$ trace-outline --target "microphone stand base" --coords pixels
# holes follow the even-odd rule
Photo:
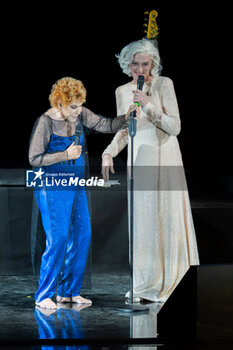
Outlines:
[[[128,305],[123,305],[115,308],[116,311],[120,313],[132,315],[133,314],[149,313],[149,308],[147,306],[131,304],[126,304]]]

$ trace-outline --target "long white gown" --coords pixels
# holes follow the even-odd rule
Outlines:
[[[137,132],[134,138],[134,174],[135,180],[134,203],[134,247],[133,296],[153,301],[165,301],[177,286],[191,265],[199,265],[199,260],[195,233],[187,187],[183,167],[182,158],[177,137],[180,131],[180,122],[178,106],[172,80],[166,77],[154,77],[143,85],[143,90],[149,97],[149,102],[142,108],[141,115],[137,122]],[[117,110],[118,116],[126,113],[129,107],[133,102],[133,92],[136,88],[136,84],[128,83],[117,88],[116,92]],[[128,165],[130,165],[131,137],[128,136],[128,129],[124,129],[117,132],[111,143],[102,154],[109,154],[115,157],[128,143]]]

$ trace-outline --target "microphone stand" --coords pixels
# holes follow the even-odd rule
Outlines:
[[[130,303],[122,306],[117,307],[116,310],[121,313],[126,313],[130,315],[134,314],[143,313],[149,313],[149,308],[145,306],[141,305],[135,305],[133,302],[133,240],[134,234],[133,230],[134,230],[133,224],[134,214],[134,169],[133,161],[134,159],[133,155],[134,147],[134,136],[136,135],[137,123],[136,115],[136,111],[130,112],[130,120],[128,128],[131,139],[131,155],[130,178],[130,213],[129,217],[130,235],[129,245],[130,249],[130,254],[129,258],[130,264]]]

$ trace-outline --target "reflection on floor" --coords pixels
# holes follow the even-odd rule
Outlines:
[[[149,308],[149,313],[132,316],[119,314],[115,308],[121,305],[125,305],[124,295],[129,286],[129,278],[127,274],[93,274],[92,290],[83,290],[82,295],[93,299],[93,306],[82,306],[75,304],[58,304],[58,309],[53,311],[47,311],[40,308],[34,308],[34,300],[35,282],[32,277],[10,276],[0,276],[0,323],[0,340],[1,350],[3,345],[24,345],[24,349],[34,344],[33,349],[43,349],[52,350],[84,348],[89,349],[104,346],[105,350],[116,344],[122,349],[129,345],[133,349],[145,349],[146,344],[154,349],[170,345],[184,346],[188,349],[196,348],[201,349],[211,349],[210,344],[221,345],[218,349],[224,350],[223,344],[233,344],[233,265],[204,265],[197,268],[192,267],[165,304],[153,303],[146,304]]]

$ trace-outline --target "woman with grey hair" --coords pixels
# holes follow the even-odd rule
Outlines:
[[[173,83],[170,78],[159,76],[162,67],[158,48],[151,40],[143,39],[131,43],[122,49],[118,61],[124,73],[133,79],[116,89],[117,115],[124,114],[132,103],[139,102],[141,107],[141,116],[137,123],[137,132],[134,138],[134,176],[135,180],[134,193],[134,261],[133,282],[134,288],[133,293],[134,301],[139,301],[143,299],[158,302],[165,302],[188,270],[191,265],[199,265],[199,260],[195,233],[190,204],[183,167],[182,158],[177,137],[180,131],[180,117]],[[126,128],[118,132],[103,153],[102,158],[102,172],[105,180],[109,180],[109,170],[114,173],[113,159],[128,143],[128,166],[130,165],[131,139]],[[137,88],[137,80],[139,75],[144,75],[144,85],[142,91]],[[130,297],[128,292],[125,297]]]

